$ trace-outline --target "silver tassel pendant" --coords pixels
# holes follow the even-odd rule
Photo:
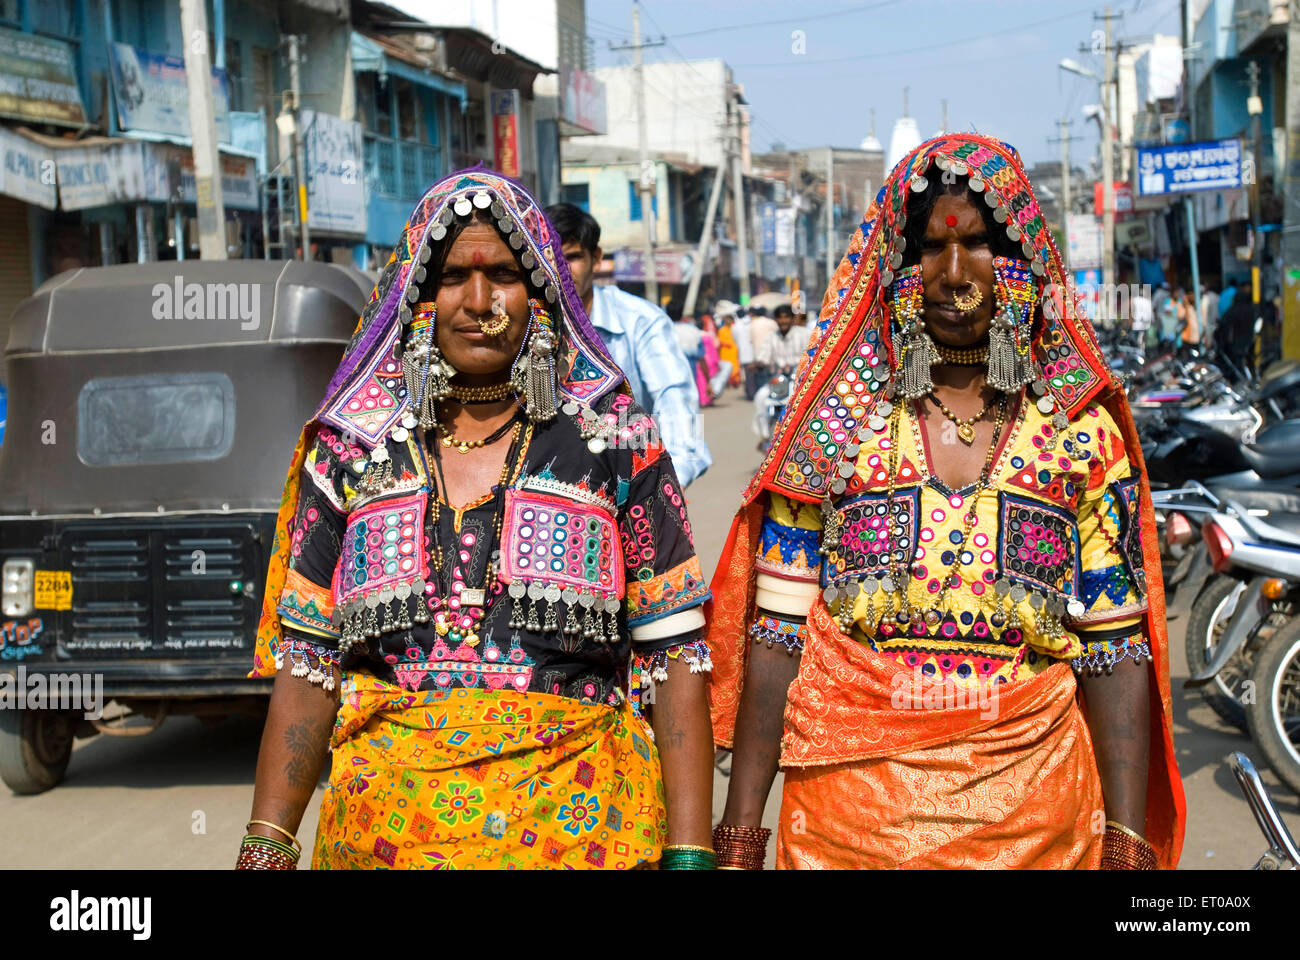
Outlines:
[[[990,330],[987,380],[994,388],[1005,393],[1016,392],[1032,380],[1032,371],[1026,356],[1021,353],[1017,340],[1015,319],[1009,308],[1000,311]]]
[[[542,330],[534,334],[530,341],[526,376],[525,405],[528,418],[535,423],[549,421],[556,416],[558,409],[556,376],[553,349],[553,340],[549,332]]]
[[[931,368],[938,360],[938,355],[933,342],[928,334],[920,324],[916,323],[908,332],[903,342],[899,392],[905,399],[917,399],[926,395],[933,390]]]

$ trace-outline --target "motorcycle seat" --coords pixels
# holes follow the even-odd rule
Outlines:
[[[1280,513],[1262,517],[1251,517],[1245,522],[1255,535],[1266,541],[1277,542],[1294,546],[1300,546],[1300,514],[1290,513]]]
[[[1243,444],[1240,449],[1242,455],[1248,466],[1263,477],[1268,478],[1284,476],[1293,473],[1300,472],[1300,446],[1291,446],[1284,448],[1276,446],[1258,447]]]
[[[1268,519],[1271,523],[1273,516],[1281,514],[1300,514],[1300,488],[1286,484],[1266,482],[1246,487],[1236,487],[1226,484],[1222,485],[1206,484],[1207,489],[1219,500],[1232,500],[1248,510],[1268,510]]]

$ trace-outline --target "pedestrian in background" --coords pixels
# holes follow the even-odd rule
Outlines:
[[[1179,338],[1181,347],[1199,347],[1201,339],[1200,325],[1194,292],[1189,290],[1185,292],[1181,300],[1178,313],[1180,324]]]
[[[741,307],[734,325],[734,331],[746,399],[752,401],[759,385],[755,373],[756,368],[751,330],[752,321],[745,308]]]
[[[654,417],[664,444],[672,458],[680,482],[685,487],[703,474],[713,462],[699,427],[700,409],[693,370],[682,351],[669,318],[662,309],[613,285],[594,286],[594,272],[603,255],[600,245],[600,225],[591,215],[571,204],[560,203],[547,208],[546,214],[562,238],[563,253],[568,261],[574,284],[588,315],[614,359],[626,376],[636,401]]]
[[[719,342],[719,352],[721,363],[730,366],[727,384],[734,387],[740,385],[742,377],[739,358],[739,353],[733,329],[734,319],[734,308],[724,300],[716,306],[717,318],[717,335]]]
[[[767,369],[770,376],[780,373],[793,374],[808,347],[810,330],[807,326],[798,324],[791,306],[783,304],[774,309],[776,329],[756,352],[759,364]]]
[[[754,362],[751,374],[753,385],[752,389],[754,393],[771,377],[771,372],[762,359],[762,351],[767,339],[777,331],[777,324],[773,319],[767,316],[765,307],[757,307],[750,311],[751,318],[749,332],[754,354]]]
[[[1201,334],[1201,342],[1207,346],[1213,344],[1215,330],[1219,317],[1219,294],[1206,284],[1201,284],[1201,311],[1200,315],[1202,323]]]

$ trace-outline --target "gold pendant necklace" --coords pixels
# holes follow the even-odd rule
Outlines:
[[[946,418],[956,426],[958,436],[966,446],[971,446],[975,438],[974,424],[984,417],[993,403],[987,401],[980,411],[974,416],[964,420],[957,417],[932,390],[930,395]]]

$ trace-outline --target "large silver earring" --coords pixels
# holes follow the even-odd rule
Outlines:
[[[422,302],[415,305],[411,313],[408,341],[402,356],[403,374],[409,399],[420,427],[426,430],[434,428],[437,422],[437,401],[446,397],[450,391],[450,378],[455,372],[440,354],[435,341],[436,302]]]
[[[529,336],[511,372],[511,382],[516,392],[523,395],[526,414],[533,423],[554,419],[558,410],[558,386],[555,362],[556,341],[552,317],[539,300],[530,298]]]
[[[917,399],[931,392],[933,388],[931,368],[939,359],[934,343],[924,328],[921,317],[923,290],[920,265],[916,265],[897,274],[893,286],[893,313],[897,328],[894,334],[893,344],[899,367],[898,393],[906,399]]]
[[[1027,262],[997,256],[994,261],[995,294],[994,317],[989,340],[987,382],[1003,393],[1017,392],[1034,379],[1030,353],[1033,314],[1037,301],[1037,285]]]

